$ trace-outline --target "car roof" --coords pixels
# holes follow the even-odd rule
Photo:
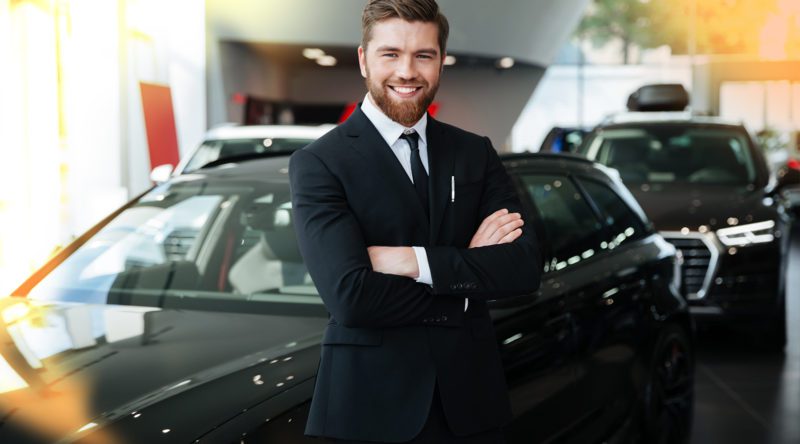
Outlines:
[[[696,124],[717,125],[741,127],[743,126],[741,122],[730,120],[715,116],[706,116],[694,114],[690,111],[678,111],[676,112],[626,112],[610,115],[597,126],[600,127],[608,127],[618,125],[634,124],[671,123]]]
[[[531,169],[563,174],[576,173],[607,179],[618,179],[614,170],[575,154],[543,152],[525,152],[523,153],[506,153],[500,154],[501,159],[507,168]],[[258,181],[271,180],[288,181],[289,154],[261,159],[251,159],[239,162],[235,161],[214,167],[194,171],[181,176],[172,177],[171,181],[187,176],[186,180],[195,180],[203,178],[214,180],[254,180]]]
[[[514,169],[521,169],[538,170],[542,172],[565,174],[581,174],[605,180],[619,181],[619,176],[617,171],[579,155],[570,153],[542,152],[524,152],[520,153],[504,153],[500,155],[501,159],[507,168]]]
[[[205,140],[211,140],[245,139],[252,138],[298,138],[317,139],[335,127],[332,123],[313,126],[307,125],[260,125],[224,126],[211,129],[206,133]]]

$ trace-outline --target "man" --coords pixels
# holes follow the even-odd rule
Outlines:
[[[357,52],[369,93],[347,121],[292,157],[289,170],[297,241],[310,273],[331,316],[322,341],[322,356],[305,434],[342,442],[503,443],[501,428],[511,417],[503,371],[486,300],[535,292],[539,284],[539,254],[535,240],[523,225],[518,197],[489,140],[436,121],[425,114],[437,91],[445,55],[448,24],[434,0],[370,0],[363,11],[362,43]]]

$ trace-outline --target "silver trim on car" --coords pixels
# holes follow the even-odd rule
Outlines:
[[[708,294],[711,284],[718,271],[721,254],[723,250],[721,245],[716,237],[713,233],[702,233],[694,231],[690,231],[686,233],[679,231],[661,231],[660,233],[668,242],[672,239],[696,239],[701,241],[706,246],[710,253],[709,265],[708,265],[701,289],[695,293],[689,293],[685,296],[690,300],[699,300],[705,298]]]

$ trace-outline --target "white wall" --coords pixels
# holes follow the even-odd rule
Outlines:
[[[205,5],[195,0],[63,0],[56,2],[0,0],[0,132],[3,136],[0,169],[0,297],[18,284],[59,246],[63,246],[140,191],[149,187],[149,165],[138,81],[156,82],[171,85],[179,145],[184,152],[199,143],[206,128],[205,97]]]

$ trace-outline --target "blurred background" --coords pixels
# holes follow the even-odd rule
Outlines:
[[[361,0],[322,1],[120,0],[0,0],[0,295],[6,295],[55,252],[118,207],[151,186],[150,171],[161,164],[173,164],[201,143],[207,130],[224,124],[338,123],[366,93],[357,68],[356,50],[360,37]],[[433,111],[437,118],[490,136],[499,151],[537,151],[553,127],[590,129],[612,112],[624,111],[627,94],[646,83],[680,83],[690,91],[693,111],[744,122],[773,158],[786,158],[797,151],[800,122],[800,1],[791,0],[510,0],[494,6],[479,0],[441,0],[440,4],[452,23],[448,63]]]

